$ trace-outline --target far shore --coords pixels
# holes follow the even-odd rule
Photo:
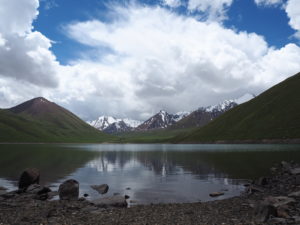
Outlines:
[[[272,139],[252,140],[251,139],[245,140],[222,140],[214,141],[194,142],[173,143],[171,142],[0,142],[0,146],[2,144],[55,144],[176,144],[227,144],[300,144],[300,138],[296,138],[298,139]]]

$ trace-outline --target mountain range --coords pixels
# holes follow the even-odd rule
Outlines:
[[[87,123],[104,132],[112,134],[125,132],[138,131],[148,131],[152,130],[169,128],[170,129],[180,129],[185,128],[200,127],[205,125],[225,112],[242,103],[248,101],[254,97],[256,97],[252,94],[246,94],[241,97],[237,99],[233,100],[226,100],[216,105],[206,107],[202,107],[192,112],[183,111],[174,114],[161,110],[150,118],[143,122],[135,120],[127,119],[117,119],[113,117],[109,116],[101,116],[96,120],[92,121],[88,121]]]
[[[239,99],[233,100],[228,100],[213,106],[201,107],[191,113],[187,112],[172,114],[162,110],[144,122],[134,121],[127,119],[103,118],[90,124],[99,126],[98,129],[88,124],[66,109],[42,97],[35,98],[8,109],[0,109],[0,143],[45,142],[88,142],[149,143],[160,143],[164,142],[181,143],[224,143],[287,142],[300,142],[300,72],[255,97],[248,94]],[[107,133],[113,133],[119,130],[130,131],[112,135],[99,131],[99,128],[107,130]]]

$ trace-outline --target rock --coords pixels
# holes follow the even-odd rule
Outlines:
[[[268,204],[268,203],[264,201],[262,202],[256,206],[255,211],[255,218],[257,222],[264,222],[268,221],[269,218],[273,216],[274,217],[278,216],[277,215],[277,211],[276,208],[272,205]]]
[[[120,195],[120,193],[113,193],[114,196]]]
[[[38,184],[34,184],[30,185],[27,189],[26,192],[32,194],[37,194],[39,195],[44,194],[52,191],[51,190],[51,189],[47,187],[42,186]]]
[[[73,179],[69,179],[62,183],[59,187],[58,193],[59,193],[60,200],[77,200],[79,196],[79,185],[78,181],[77,181]]]
[[[126,198],[124,199],[129,199],[131,197],[127,195],[123,196]]]
[[[270,222],[272,224],[286,224],[286,219],[282,218],[274,217],[275,218],[271,218],[268,222]]]
[[[294,168],[289,170],[290,174],[295,175],[299,175],[300,173],[300,168]]]
[[[59,194],[58,191],[52,191],[48,193],[48,198],[51,199]]]
[[[7,189],[7,188],[0,186],[0,191],[6,191]]]
[[[280,164],[283,169],[286,170],[290,169],[291,165],[292,164],[285,162],[287,161],[282,161]]]
[[[252,185],[247,188],[246,193],[251,194],[255,192],[261,192],[261,193],[265,191],[261,188],[253,185]]]
[[[101,185],[91,185],[91,189],[92,188],[98,192],[98,193],[103,194],[107,193],[109,189],[109,186],[107,184],[103,184]]]
[[[300,197],[300,191],[296,191],[298,192],[293,192],[288,195],[290,197]]]
[[[211,197],[217,197],[225,194],[222,192],[213,192],[209,194]]]
[[[266,202],[271,205],[272,205],[276,208],[280,207],[281,206],[287,205],[296,201],[292,198],[287,197],[283,196],[274,197],[270,196],[266,198],[265,201]]]
[[[128,205],[126,200],[125,197],[117,195],[117,196],[108,197],[97,199],[92,201],[92,203],[99,207],[105,207],[103,208],[112,207],[127,207],[127,205]]]
[[[277,217],[284,218],[289,218],[290,216],[288,214],[286,209],[282,208],[278,208],[277,211]]]
[[[40,175],[39,171],[35,168],[30,168],[23,171],[23,172],[20,177],[18,186],[20,190],[24,190],[32,184],[39,184]]]
[[[297,175],[295,178],[295,183],[296,185],[300,185],[300,175]]]
[[[0,190],[0,196],[3,195],[7,194],[8,193],[4,190]]]
[[[257,180],[255,180],[254,184],[261,186],[267,185],[268,183],[268,181],[266,177],[262,177],[258,178]]]
[[[90,196],[86,193],[82,196],[86,197]]]
[[[294,216],[291,218],[295,221],[294,222],[298,224],[299,222],[300,224],[300,216]]]
[[[131,190],[131,188],[129,187],[127,187],[126,190]]]

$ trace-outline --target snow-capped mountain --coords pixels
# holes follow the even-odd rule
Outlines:
[[[156,129],[166,128],[176,123],[176,122],[189,115],[189,112],[181,112],[174,114],[170,114],[167,112],[163,110],[162,110],[156,114],[137,127],[136,130],[143,131],[149,130]]]
[[[195,127],[200,127],[205,125],[227,111],[237,106],[238,105],[250,100],[255,97],[254,95],[250,94],[246,94],[241,97],[237,99],[231,100],[226,100],[216,105],[209,106],[205,107],[201,107],[198,109],[192,112],[190,115],[183,119],[179,121],[176,124],[172,125],[172,128],[184,128]]]
[[[99,118],[93,121],[87,121],[87,123],[99,130],[109,133],[125,132],[133,130],[136,127],[142,123],[141,121],[134,120],[126,118],[124,119],[118,119],[114,117],[108,116],[100,116]]]

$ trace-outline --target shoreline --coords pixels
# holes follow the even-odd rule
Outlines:
[[[170,144],[174,145],[185,144],[300,144],[300,138],[296,138],[298,139],[272,139],[252,140],[253,139],[245,140],[223,140],[213,141],[193,142],[174,143],[170,142],[141,142],[143,143],[135,142],[85,142],[0,142],[0,145],[5,145],[12,144],[10,145],[29,144],[40,144],[38,145],[47,144]]]
[[[189,203],[156,204],[150,205],[135,205],[128,208],[120,204],[111,205],[90,201],[82,197],[77,200],[49,200],[42,195],[38,195],[27,192],[9,192],[4,194],[0,194],[0,224],[63,224],[162,224],[166,225],[171,224],[252,224],[300,224],[300,166],[296,164],[283,162],[279,166],[271,168],[272,176],[268,177],[262,177],[247,184],[247,190],[240,196],[219,200],[205,202]]]

